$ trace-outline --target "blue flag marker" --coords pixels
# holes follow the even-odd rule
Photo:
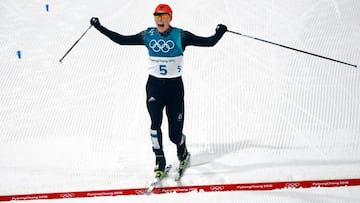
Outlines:
[[[49,12],[49,4],[46,4],[45,7],[47,12]]]
[[[18,49],[17,54],[18,58],[21,59],[21,51],[19,50]]]

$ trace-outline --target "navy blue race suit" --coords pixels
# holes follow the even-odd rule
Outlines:
[[[196,46],[208,47],[213,46],[219,41],[227,29],[225,25],[218,25],[215,34],[209,37],[201,37],[184,30],[170,26],[169,30],[164,33],[159,33],[155,27],[151,27],[134,35],[125,36],[107,29],[99,24],[96,27],[100,32],[108,37],[113,41],[121,45],[145,45],[149,52],[149,75],[146,87],[146,99],[147,107],[151,120],[150,134],[153,145],[152,147],[156,157],[156,164],[161,164],[160,168],[164,168],[166,164],[163,150],[161,125],[164,107],[168,118],[169,134],[170,139],[177,147],[177,153],[179,160],[185,159],[187,152],[185,141],[185,136],[183,135],[184,113],[184,88],[181,76],[182,70],[183,53],[186,47],[191,45]]]

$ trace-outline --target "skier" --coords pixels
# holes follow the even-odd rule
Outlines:
[[[216,28],[216,33],[209,37],[203,37],[197,36],[192,33],[170,25],[173,15],[172,9],[166,4],[159,4],[155,9],[153,14],[156,27],[151,27],[134,35],[125,36],[109,30],[101,25],[98,17],[92,17],[90,23],[99,31],[108,37],[113,41],[121,45],[145,45],[148,50],[149,56],[149,63],[148,67],[149,77],[146,85],[147,103],[147,107],[151,120],[150,134],[152,142],[152,148],[155,155],[155,176],[161,178],[165,175],[166,159],[163,151],[161,126],[162,122],[162,113],[165,107],[168,121],[170,139],[177,147],[177,156],[180,162],[179,166],[179,170],[184,170],[187,166],[190,156],[186,146],[186,138],[183,133],[184,113],[184,89],[181,76],[183,68],[183,53],[186,47],[191,45],[207,47],[215,45],[222,37],[227,30],[225,25],[219,24]]]

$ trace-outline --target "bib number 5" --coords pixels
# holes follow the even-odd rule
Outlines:
[[[168,72],[167,67],[166,65],[159,65],[159,70],[161,75],[167,75]],[[181,72],[182,69],[181,66],[178,66],[177,68],[177,72]]]
[[[160,70],[160,74],[163,75],[167,75],[168,72],[166,68],[166,65],[161,65],[159,66]]]

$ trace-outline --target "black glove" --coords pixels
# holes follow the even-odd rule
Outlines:
[[[92,17],[90,21],[90,24],[94,26],[94,27],[98,29],[99,27],[100,29],[101,25],[99,19],[96,17]]]
[[[222,34],[223,35],[226,31],[227,33],[227,27],[226,26],[222,24],[218,24],[216,28],[216,33]]]

